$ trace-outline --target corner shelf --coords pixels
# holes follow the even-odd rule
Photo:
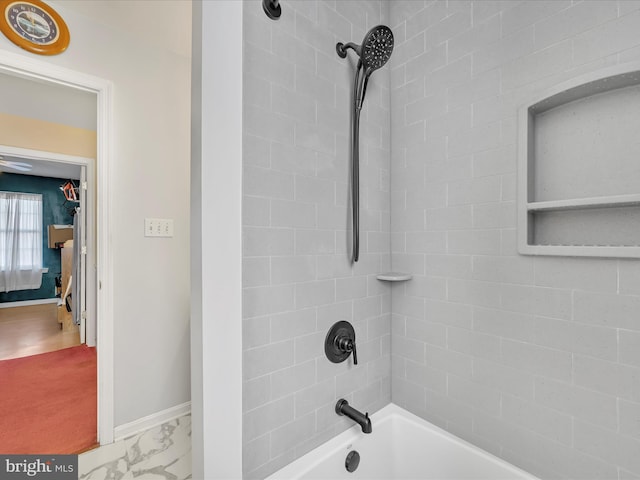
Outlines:
[[[517,240],[519,253],[530,255],[548,255],[640,258],[640,169],[635,165],[640,151],[636,138],[640,123],[640,110],[634,107],[640,99],[640,62],[633,62],[590,73],[557,86],[521,107],[518,114],[518,149]]]
[[[382,274],[378,274],[376,277],[378,280],[392,282],[400,282],[407,281],[413,279],[411,274],[396,272],[387,272]]]

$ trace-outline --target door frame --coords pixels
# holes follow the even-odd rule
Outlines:
[[[85,171],[87,190],[80,193],[86,199],[80,204],[84,210],[85,220],[85,245],[88,246],[84,266],[81,271],[83,279],[81,283],[85,292],[86,302],[84,310],[88,311],[89,322],[82,321],[80,335],[81,343],[85,343],[89,346],[96,346],[96,292],[97,288],[95,271],[91,271],[91,276],[87,275],[89,267],[97,264],[96,254],[95,223],[95,202],[94,195],[96,191],[95,166],[95,159],[50,152],[10,146],[0,144],[0,156],[4,155],[37,162],[44,161],[51,163],[76,165],[82,167]],[[23,175],[29,175],[29,172],[24,172]],[[92,192],[88,196],[87,192]]]
[[[113,320],[113,256],[110,236],[112,220],[111,215],[111,167],[113,160],[114,145],[113,130],[113,86],[111,81],[47,63],[37,59],[0,50],[0,73],[59,85],[97,94],[97,117],[96,186],[95,223],[96,227],[96,282],[97,360],[98,395],[97,408],[97,422],[98,442],[102,445],[112,443],[114,439],[114,362],[113,345],[114,341]]]

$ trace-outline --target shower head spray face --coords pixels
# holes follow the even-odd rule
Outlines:
[[[361,59],[365,72],[370,73],[384,66],[389,59],[393,51],[394,43],[394,39],[393,34],[389,27],[382,25],[378,25],[370,30],[365,36],[361,48]]]

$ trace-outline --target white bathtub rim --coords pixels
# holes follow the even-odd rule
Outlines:
[[[373,431],[372,436],[376,430],[376,425],[390,421],[395,417],[414,423],[420,428],[426,428],[446,440],[454,443],[468,451],[470,450],[481,457],[495,463],[516,474],[524,480],[540,480],[530,473],[458,437],[393,403],[389,403],[371,416]],[[264,480],[288,480],[297,478],[301,471],[310,471],[316,467],[339,448],[355,441],[363,436],[360,426],[356,424],[345,431],[330,439],[304,455],[283,467],[269,476]]]

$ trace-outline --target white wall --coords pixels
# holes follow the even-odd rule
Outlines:
[[[96,94],[51,83],[47,84],[5,74],[0,74],[0,109],[1,113],[25,117],[95,131],[97,122]]]
[[[392,254],[394,269],[413,272],[415,278],[393,294],[393,401],[460,436],[544,478],[637,478],[640,474],[640,295],[640,262],[633,260],[521,256],[516,251],[516,111],[536,93],[593,70],[640,59],[640,3],[623,1],[554,1],[496,2],[412,1],[392,2],[391,15],[398,42],[392,61]],[[624,147],[611,143],[607,151],[613,156]],[[599,160],[611,169],[607,156]]]
[[[140,41],[131,39],[121,32],[98,24],[66,7],[58,6],[58,10],[71,30],[71,42],[67,51],[58,56],[37,58],[55,65],[111,80],[114,86],[114,163],[112,167],[112,221],[111,244],[114,262],[114,318],[104,320],[114,322],[115,394],[115,426],[120,425],[185,402],[189,400],[189,150],[190,60]],[[169,239],[143,238],[144,217],[174,218],[175,236]],[[33,56],[0,36],[0,49],[26,56]]]
[[[242,3],[234,0],[194,3],[193,15],[192,136],[192,184],[191,201],[192,230],[191,242],[192,314],[191,345],[192,351],[193,479],[233,479],[242,477],[242,334],[241,261],[242,241],[241,234],[242,170]],[[230,48],[219,49],[219,45],[226,43]]]

